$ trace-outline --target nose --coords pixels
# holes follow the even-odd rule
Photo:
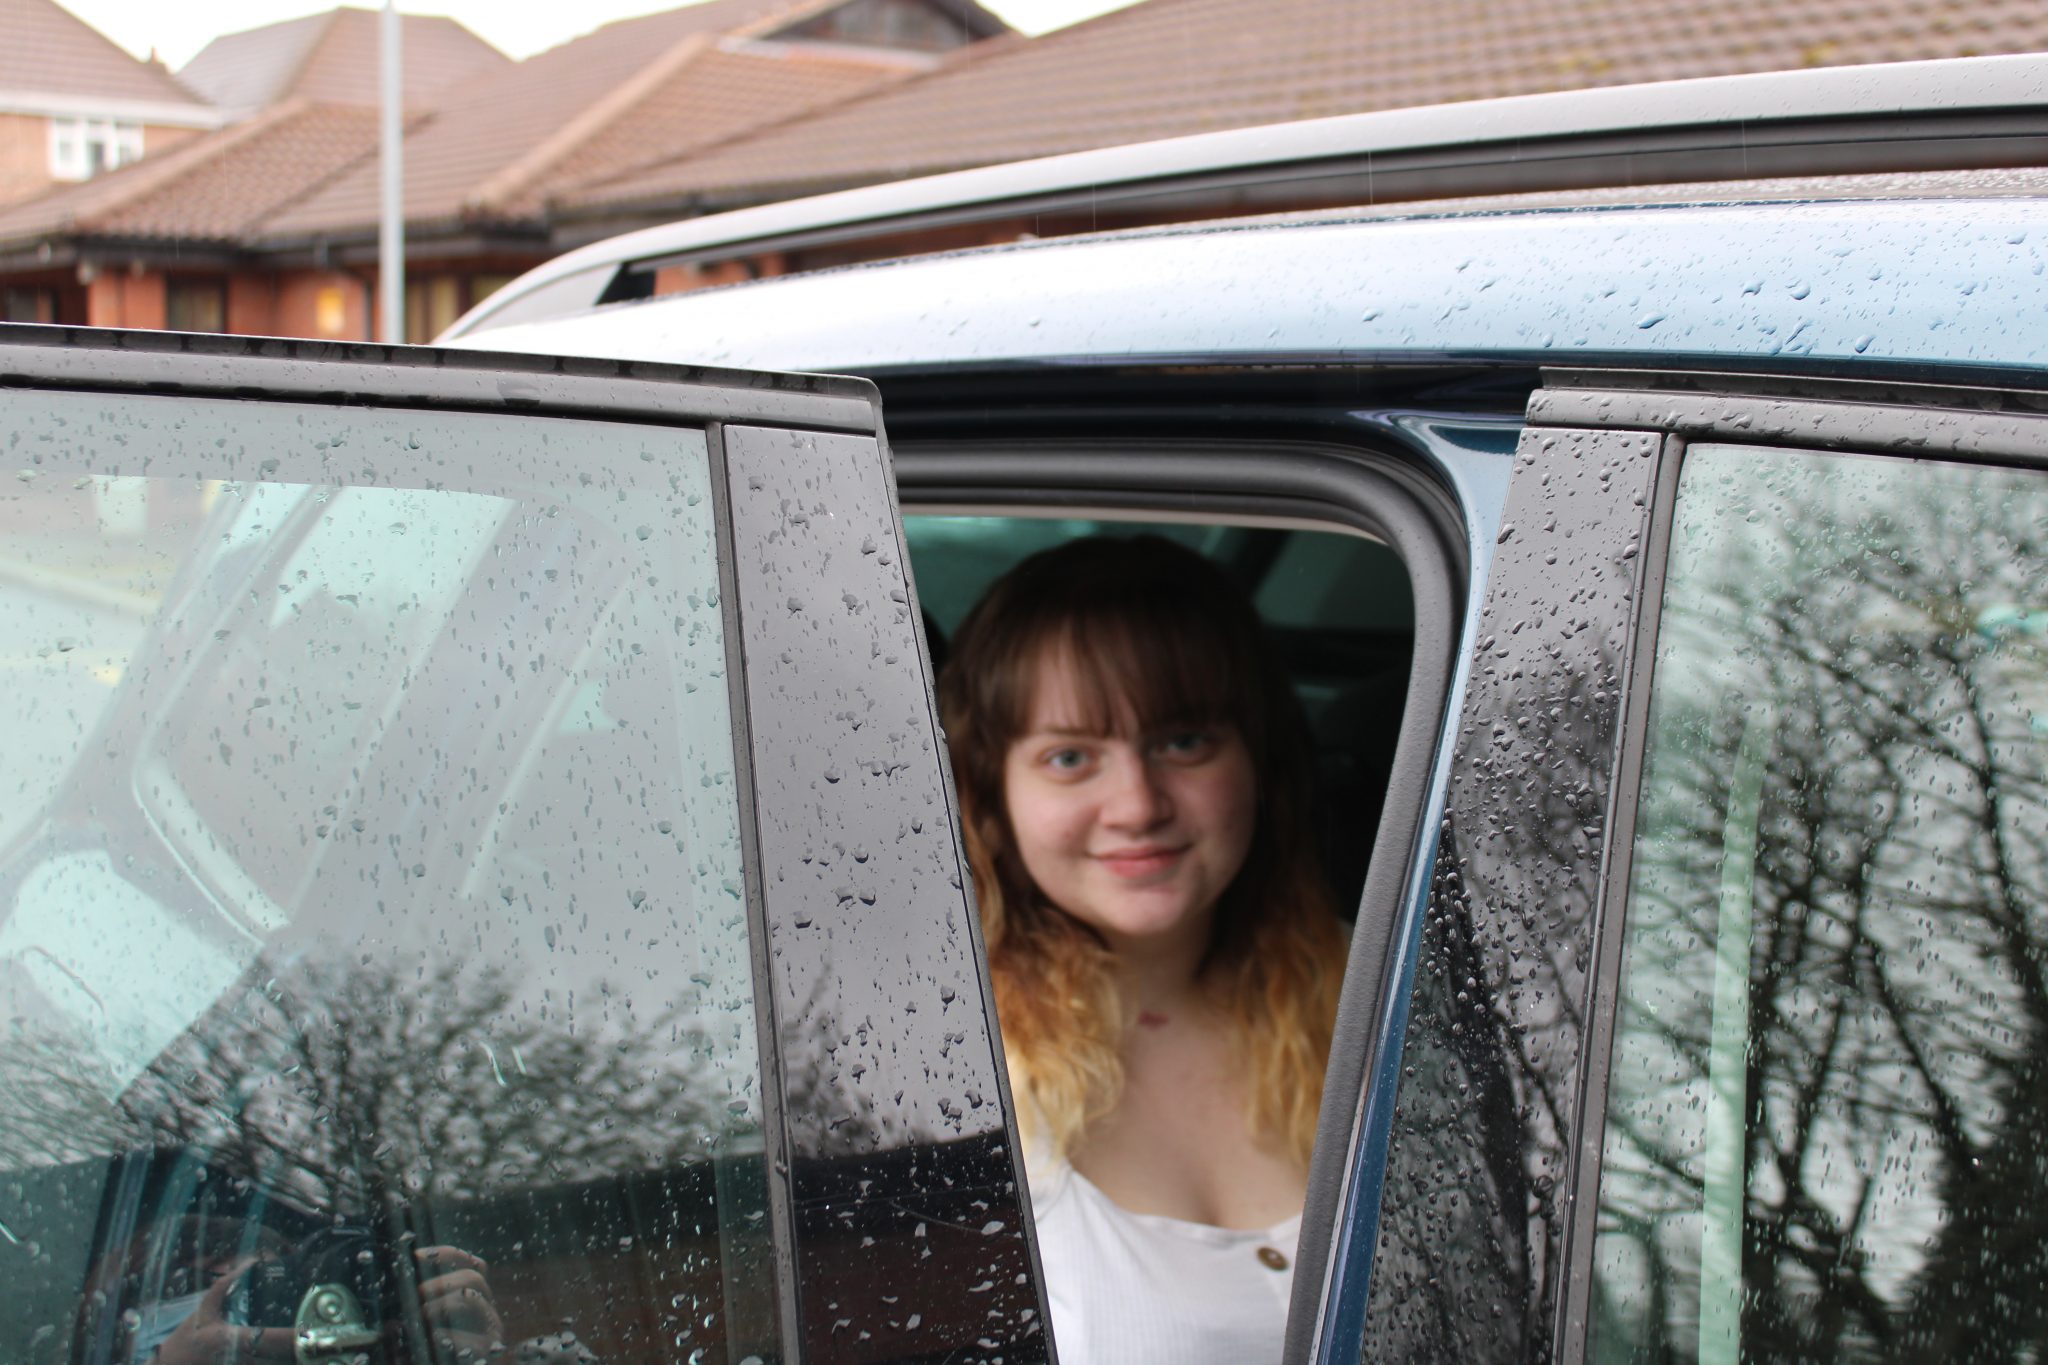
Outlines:
[[[1173,813],[1170,795],[1155,766],[1142,753],[1119,755],[1104,775],[1106,780],[1101,815],[1104,824],[1115,829],[1137,832],[1153,829],[1169,820]]]

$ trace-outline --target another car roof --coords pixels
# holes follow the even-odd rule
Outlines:
[[[1379,220],[1323,216],[1063,239],[818,272],[598,308],[575,316],[475,333],[463,344],[493,349],[865,374],[927,367],[1350,357],[1519,360],[1556,365],[1689,358],[1751,363],[1776,358],[2048,369],[2048,201],[2021,196],[1532,210]]]
[[[556,316],[585,307],[621,269],[668,261],[736,256],[1072,207],[1226,193],[1249,205],[1300,202],[1304,185],[1356,180],[1358,202],[1389,198],[1440,200],[1464,194],[1757,174],[1782,176],[1995,163],[2001,141],[2009,156],[2048,116],[2048,53],[2020,55],[1766,73],[1573,91],[1354,115],[1171,139],[868,187],[659,226],[573,250],[524,275],[455,324],[450,340],[506,319]]]

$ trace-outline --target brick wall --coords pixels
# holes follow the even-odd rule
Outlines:
[[[276,321],[276,279],[271,275],[239,274],[227,277],[226,330],[231,333],[247,335],[272,335],[278,332]]]
[[[22,201],[41,193],[54,183],[49,174],[49,121],[42,116],[9,113],[0,115],[0,205]]]
[[[139,274],[118,270],[107,270],[90,281],[87,292],[88,324],[92,326],[162,329],[166,326],[166,284],[163,276],[150,272]]]
[[[257,330],[284,336],[330,339],[365,340],[371,336],[366,283],[361,277],[341,272],[307,270],[274,275],[275,303],[271,325]]]

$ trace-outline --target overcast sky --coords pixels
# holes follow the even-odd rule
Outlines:
[[[65,7],[137,55],[146,56],[154,48],[174,70],[186,62],[213,37],[332,8],[339,0],[59,0]],[[677,0],[577,0],[564,4],[541,3],[537,0],[397,0],[402,13],[451,15],[513,58],[524,58],[612,20],[676,7]],[[1042,33],[1133,2],[1129,0],[981,0],[985,6],[1025,33]],[[380,9],[382,0],[352,0],[359,7]]]

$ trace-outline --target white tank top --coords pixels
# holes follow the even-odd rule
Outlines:
[[[1266,1230],[1243,1231],[1124,1210],[1065,1162],[1028,1162],[1036,1228],[1055,1343],[1062,1365],[1276,1365],[1280,1358],[1301,1216],[1297,1215]]]

